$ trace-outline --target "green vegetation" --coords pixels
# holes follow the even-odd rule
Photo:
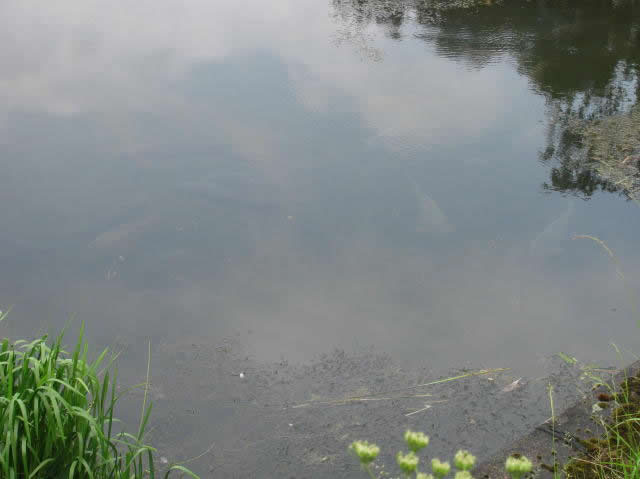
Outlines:
[[[49,345],[46,336],[30,342],[3,340],[0,347],[0,476],[7,479],[38,478],[98,479],[109,478],[155,478],[154,449],[143,442],[146,428],[152,408],[145,393],[140,423],[136,434],[115,431],[117,421],[114,417],[114,409],[122,394],[117,391],[114,363],[115,357],[105,350],[93,361],[88,360],[88,348],[81,329],[75,348],[70,354],[63,349],[63,333]],[[173,470],[198,478],[182,465],[172,465],[164,475],[165,479]],[[0,321],[6,318],[0,314]]]
[[[580,139],[587,153],[585,161],[596,171],[600,178],[617,189],[623,191],[627,197],[637,202],[640,198],[640,180],[638,176],[638,168],[640,140],[640,105],[636,104],[629,111],[594,119],[585,119],[576,114],[569,117],[567,122],[569,133]]]
[[[586,452],[571,460],[560,471],[555,461],[553,467],[554,477],[564,476],[579,479],[636,479],[640,477],[640,374],[627,378],[617,387],[587,369],[584,376],[592,381],[594,386],[606,386],[608,393],[602,392],[598,395],[594,410],[613,409],[609,419],[597,418],[604,430],[603,436],[579,440]],[[636,107],[629,117],[612,117],[593,126],[590,135],[595,139],[590,148],[600,160],[613,157],[615,151],[629,153],[629,147],[619,148],[621,141],[615,141],[613,147],[604,140],[612,135],[602,133],[602,124],[611,132],[615,132],[625,139],[632,138],[636,141],[639,137],[630,135],[631,125],[638,125],[638,111]],[[589,239],[598,244],[606,253],[615,265],[617,275],[623,281],[630,296],[630,301],[634,315],[637,316],[637,307],[634,293],[627,284],[618,259],[605,242],[596,237],[588,235],[579,235],[574,238]],[[638,202],[636,194],[637,190],[633,183],[624,183],[625,190],[631,199]],[[552,428],[555,422],[552,392],[550,388],[550,399],[552,410]],[[619,170],[624,167],[624,162],[618,162],[610,171]],[[568,358],[574,361],[567,364],[576,364],[575,358]],[[625,178],[624,171],[617,178]]]
[[[617,390],[611,387],[611,394],[600,394],[598,399],[611,402],[613,410],[610,419],[602,422],[605,432],[602,438],[591,438],[580,441],[587,452],[569,462],[564,469],[565,475],[569,478],[602,479],[615,478],[628,479],[640,477],[640,376],[633,376],[625,379]]]
[[[429,444],[429,437],[423,433],[407,430],[404,436],[409,452],[405,453],[399,451],[396,456],[396,461],[404,476],[408,479],[414,475],[416,479],[442,479],[450,473],[451,467],[448,462],[443,462],[436,458],[431,460],[432,474],[419,471],[420,458],[417,453]],[[373,462],[381,452],[379,447],[366,441],[354,441],[349,448],[358,458],[362,468],[372,479],[377,479],[371,467]],[[466,450],[459,450],[455,455],[453,461],[456,468],[455,479],[472,479],[471,471],[476,462],[476,457]],[[520,479],[532,471],[532,463],[524,456],[511,456],[506,460],[505,469],[512,479]]]

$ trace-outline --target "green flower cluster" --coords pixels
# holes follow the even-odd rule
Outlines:
[[[527,458],[523,456],[511,456],[506,460],[505,467],[506,470],[513,479],[520,479],[524,475],[530,473],[532,469],[532,465],[531,461]]]
[[[432,471],[436,478],[441,479],[448,475],[450,471],[451,467],[448,462],[441,462],[438,458],[434,458],[431,462],[432,466]]]
[[[379,447],[366,441],[354,441],[350,447],[355,453],[358,457],[360,461],[363,465],[367,465],[377,458],[380,451]]]
[[[461,471],[469,471],[475,464],[476,458],[469,451],[463,450],[459,450],[454,457],[454,463],[457,469]]]
[[[418,456],[412,451],[404,455],[401,451],[397,453],[396,458],[398,465],[403,472],[407,475],[416,472],[419,461]]]
[[[410,452],[405,453],[401,451],[396,454],[396,462],[407,479],[414,474],[416,479],[444,479],[451,471],[451,466],[449,462],[440,461],[437,457],[431,460],[432,475],[418,470],[420,460],[417,453],[429,444],[429,437],[423,433],[407,430],[403,436]],[[351,444],[350,448],[358,457],[363,468],[371,478],[376,479],[369,465],[379,456],[380,449],[377,445],[362,441],[356,441]],[[457,470],[453,479],[473,479],[471,472],[476,462],[476,457],[466,450],[459,450],[454,457],[453,462]],[[505,469],[512,479],[521,479],[532,470],[533,466],[530,460],[523,456],[515,455],[506,459]]]
[[[415,453],[427,446],[429,443],[429,437],[421,432],[415,432],[408,429],[405,433],[404,438],[410,450]]]

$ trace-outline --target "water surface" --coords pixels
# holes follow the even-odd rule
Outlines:
[[[2,173],[0,223],[0,305],[13,307],[6,331],[15,337],[58,328],[72,315],[86,321],[92,340],[128,350],[122,360],[132,377],[142,374],[145,344],[151,338],[157,362],[175,364],[174,355],[209,344],[212,352],[231,337],[257,370],[275,364],[310,365],[337,348],[356,355],[371,349],[411,368],[510,367],[522,375],[538,375],[551,355],[560,351],[594,362],[616,359],[610,342],[632,351],[639,345],[631,295],[637,290],[639,210],[623,187],[599,176],[588,161],[583,144],[567,127],[572,118],[590,119],[626,112],[637,102],[639,49],[637,10],[625,2],[548,2],[460,3],[461,9],[417,2],[248,0],[245,4],[192,0],[184,2],[119,1],[107,8],[94,0],[47,6],[28,1],[3,4],[1,11],[0,136]],[[233,371],[226,369],[206,402],[213,430],[227,411],[214,401]],[[620,260],[626,281],[621,280],[610,257],[593,241],[571,239],[576,234],[591,234],[605,241]],[[213,380],[194,372],[186,390]],[[354,367],[364,378],[377,362]],[[175,420],[189,431],[182,405]],[[323,453],[313,474],[323,477]],[[216,456],[214,470],[227,460]],[[212,440],[205,430],[198,442]]]

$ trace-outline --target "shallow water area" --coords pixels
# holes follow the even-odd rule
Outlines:
[[[194,457],[214,443],[193,469],[204,475],[276,477],[339,477],[356,471],[343,450],[357,436],[399,446],[400,432],[409,425],[433,435],[432,449],[444,455],[461,445],[488,455],[515,434],[547,418],[545,386],[556,375],[559,404],[575,393],[575,372],[554,357],[559,351],[600,366],[629,361],[639,342],[635,300],[640,262],[636,246],[640,225],[636,190],[623,180],[634,175],[633,165],[618,169],[640,141],[636,120],[597,122],[632,111],[638,97],[639,16],[632,2],[551,2],[280,1],[250,0],[241,6],[217,1],[120,2],[111,9],[94,0],[45,6],[28,1],[0,6],[2,68],[0,225],[0,309],[13,308],[3,333],[17,338],[58,330],[71,315],[85,321],[93,343],[123,350],[120,368],[129,384],[144,378],[148,340],[152,343],[153,391],[157,404],[154,434],[166,456]],[[331,401],[410,388],[428,381],[482,368],[512,368],[490,380],[476,375],[429,392],[432,408],[408,417],[426,401],[415,396],[337,405]],[[626,129],[614,139],[601,137],[621,123]],[[522,376],[523,385],[505,394],[501,390]]]

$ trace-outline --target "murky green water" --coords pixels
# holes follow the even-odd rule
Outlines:
[[[640,58],[640,15],[632,2],[504,2],[500,4],[298,0],[231,2],[193,0],[160,2],[142,1],[105,4],[90,1],[64,3],[6,2],[0,7],[0,95],[0,204],[0,305],[13,307],[7,333],[19,337],[61,326],[70,314],[86,321],[94,341],[124,348],[123,366],[133,378],[143,370],[144,346],[150,337],[161,368],[192,367],[191,381],[179,386],[190,393],[166,409],[176,416],[171,430],[189,429],[185,401],[203,401],[196,424],[199,445],[222,435],[240,440],[250,427],[221,422],[249,392],[229,393],[237,364],[211,359],[226,364],[214,381],[189,362],[189,350],[209,345],[213,352],[229,339],[257,371],[274,364],[307,365],[337,348],[353,356],[372,350],[410,368],[511,367],[521,375],[538,375],[548,357],[560,350],[590,362],[616,359],[609,342],[637,353],[640,337],[633,298],[638,290],[640,213],[630,186],[598,168],[574,124],[627,112],[637,101]],[[631,124],[626,147],[606,146],[615,166],[640,147],[638,125]],[[310,477],[354,471],[318,452]],[[231,474],[234,455],[220,453],[202,468]],[[571,240],[576,233],[603,239],[619,259],[624,282],[604,250],[590,239]],[[160,402],[176,388],[175,376],[158,372],[166,381]],[[280,461],[267,478],[295,470],[295,465]],[[353,369],[365,378],[377,362]],[[251,397],[260,402],[260,388],[255,386]],[[333,385],[330,372],[320,382]],[[270,382],[271,402],[278,382]]]

